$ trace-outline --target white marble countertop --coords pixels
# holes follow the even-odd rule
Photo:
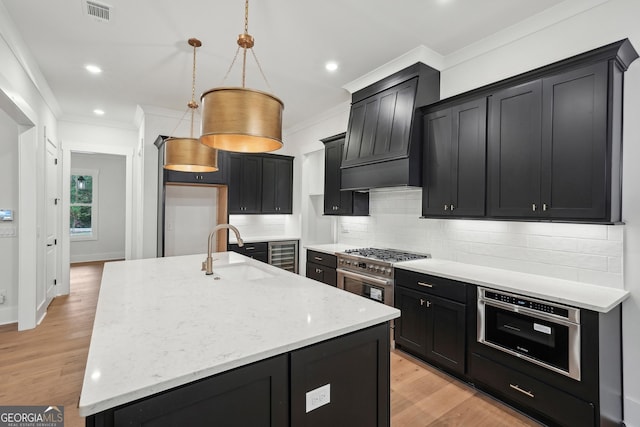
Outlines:
[[[214,272],[220,279],[205,275],[200,269],[204,254],[106,263],[102,280],[79,406],[80,416],[87,416],[141,398],[254,362],[397,318],[401,313],[396,309],[231,252],[215,253]]]
[[[295,240],[300,240],[300,236],[258,236],[250,237],[245,238],[242,234],[241,237],[245,243],[268,242],[273,242]],[[237,241],[235,237],[234,233],[229,233],[229,244],[237,244]]]
[[[308,249],[329,254],[334,255],[338,252],[344,252],[345,250],[362,248],[359,246],[355,246],[336,243],[332,243],[328,244],[313,244],[305,245],[305,249]]]
[[[594,285],[544,276],[486,267],[437,259],[422,259],[397,263],[394,267],[465,282],[477,285],[547,300],[605,313],[609,311],[623,301],[629,296],[629,292],[625,290]]]

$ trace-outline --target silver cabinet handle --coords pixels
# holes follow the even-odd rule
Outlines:
[[[508,385],[513,389],[516,390],[521,393],[531,398],[535,398],[535,395],[530,391],[528,391],[524,390],[517,385],[511,384]]]
[[[318,261],[322,261],[323,259],[323,258],[315,256],[314,259]]]
[[[536,204],[532,204],[532,211],[536,211],[537,207]]]
[[[245,247],[245,249],[246,251],[255,250],[255,247]]]
[[[423,306],[425,305],[425,300],[421,298],[420,301],[420,305]]]
[[[547,207],[548,208],[546,203],[545,202],[542,206],[543,211],[547,211]]]
[[[453,211],[455,208],[453,204],[451,204],[450,207],[450,211]]]
[[[417,284],[424,287],[433,288],[433,285],[431,284],[421,282],[417,282]]]
[[[448,205],[445,204],[444,207],[444,211],[447,211],[448,209]]]
[[[321,269],[316,268],[315,271],[315,272],[319,274],[323,272],[323,270]]]

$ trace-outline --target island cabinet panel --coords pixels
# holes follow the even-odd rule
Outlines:
[[[424,126],[423,201],[423,217],[462,217],[485,216],[486,125],[486,97],[427,113],[424,118]]]
[[[87,427],[96,427],[109,425],[120,426],[169,427],[180,426],[217,425],[242,427],[247,426],[289,426],[288,403],[289,399],[288,356],[282,355],[184,386],[105,412],[87,418]]]
[[[389,369],[390,363],[389,344],[389,324],[382,324],[351,334],[305,348],[291,353],[291,410],[290,414],[291,426],[321,427],[332,426],[390,426],[389,402],[390,398],[390,386]],[[312,409],[308,402],[314,400],[313,391],[324,387],[327,404]]]
[[[245,243],[242,247],[237,244],[229,244],[228,247],[230,251],[236,252],[246,256],[268,264],[268,242],[254,242],[250,243]]]
[[[467,297],[469,285],[459,282],[428,275],[416,273],[396,268],[395,303],[395,307],[401,310],[401,317],[395,321],[394,336],[396,347],[411,353],[452,373],[462,375],[466,374]]]

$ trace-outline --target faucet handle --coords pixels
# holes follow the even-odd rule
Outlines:
[[[206,260],[202,262],[202,264],[201,271],[206,271],[206,262],[207,264]]]

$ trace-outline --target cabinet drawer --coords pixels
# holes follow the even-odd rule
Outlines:
[[[336,270],[330,267],[325,266],[317,264],[311,262],[307,262],[306,267],[306,277],[319,281],[332,286],[337,286],[337,275]]]
[[[396,285],[400,285],[408,288],[446,298],[466,304],[466,284],[464,283],[438,277],[396,268],[395,271],[395,281]]]
[[[551,421],[562,426],[595,426],[595,415],[594,406],[558,389],[548,385],[518,371],[509,368],[473,353],[470,360],[471,364],[470,371],[473,380],[487,386],[507,401],[541,419],[547,421]]]
[[[337,260],[336,256],[324,253],[311,250],[307,250],[307,261],[318,264],[333,268],[335,269],[337,266]]]
[[[245,243],[244,246],[240,247],[236,244],[229,244],[229,250],[248,256],[250,256],[257,252],[268,252],[268,242],[256,242],[254,243]]]

